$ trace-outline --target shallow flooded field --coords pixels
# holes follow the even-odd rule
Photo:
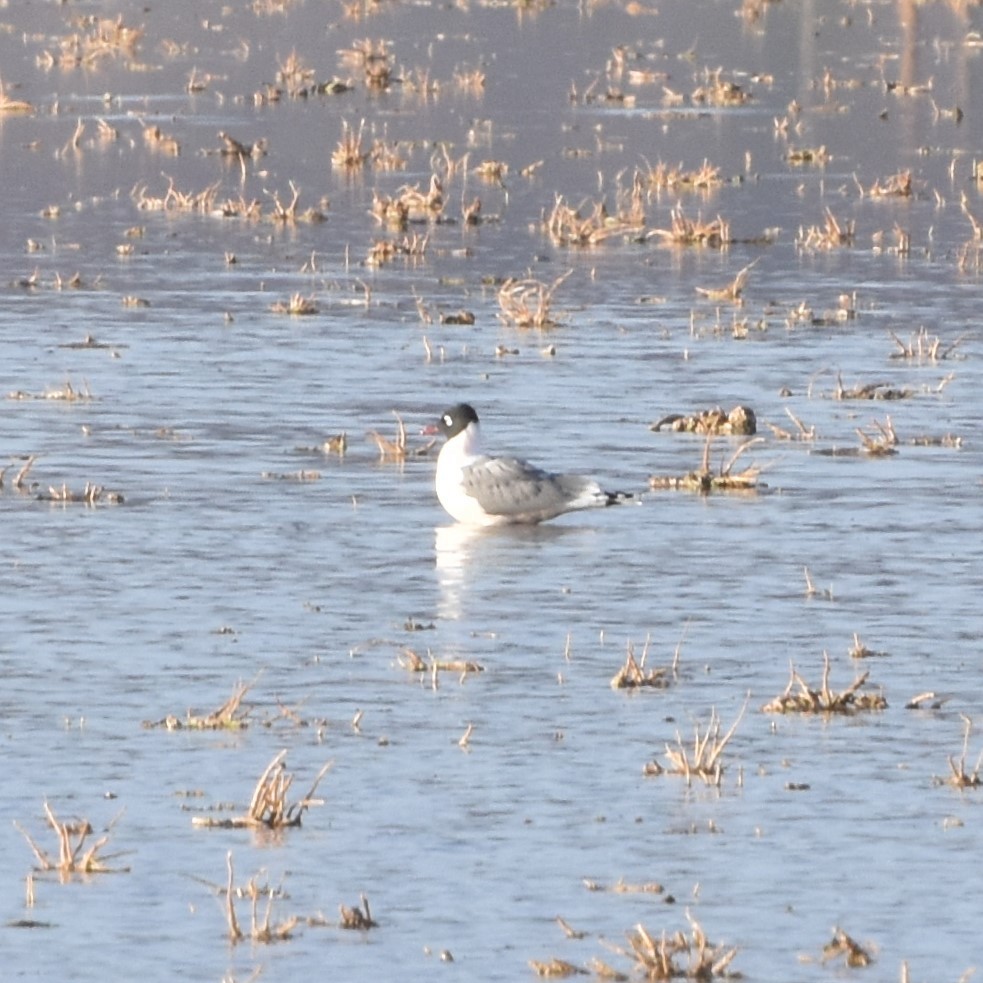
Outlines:
[[[983,284],[983,15],[978,5],[954,2],[372,3],[0,3],[0,753],[0,910],[5,979],[522,979],[585,973],[626,978],[956,981],[983,962],[972,860],[983,848],[981,613],[980,289]],[[639,494],[642,502],[529,528],[476,533],[450,524],[432,490],[437,447],[420,430],[460,399],[478,407],[489,447]],[[710,409],[752,408],[756,434],[712,433]],[[293,811],[277,818],[258,801],[264,791]]]

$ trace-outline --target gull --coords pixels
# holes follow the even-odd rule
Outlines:
[[[444,509],[458,522],[473,526],[491,526],[513,524],[535,524],[572,511],[618,504],[634,496],[625,492],[605,492],[595,480],[580,475],[550,473],[518,458],[488,456],[482,452],[480,427],[477,413],[470,404],[461,403],[447,409],[429,431],[441,433],[447,439],[438,456],[435,484],[437,496]]]

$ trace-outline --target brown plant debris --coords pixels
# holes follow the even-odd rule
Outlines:
[[[876,429],[876,433],[870,434],[857,427],[856,432],[861,440],[863,452],[870,456],[888,456],[897,453],[896,448],[898,441],[891,419],[887,415],[884,425],[874,419],[873,424]]]
[[[671,211],[671,224],[669,229],[651,229],[646,233],[646,237],[658,237],[668,244],[675,246],[696,246],[712,248],[722,248],[730,244],[731,240],[729,223],[719,216],[710,222],[703,221],[700,215],[694,220],[686,217],[681,206],[677,204]]]
[[[819,250],[829,250],[840,247],[852,246],[855,238],[855,224],[854,220],[841,224],[834,216],[828,205],[825,210],[825,220],[823,226],[812,226],[805,230],[800,229],[796,239],[796,244],[800,249]]]
[[[677,730],[675,746],[666,743],[665,756],[669,763],[667,768],[654,761],[647,763],[643,770],[643,774],[651,776],[666,774],[681,775],[690,785],[694,776],[698,777],[706,784],[720,787],[723,771],[721,757],[744,715],[747,705],[746,700],[739,714],[727,732],[721,736],[721,723],[715,709],[711,710],[710,719],[702,733],[699,721],[694,726],[694,740],[691,748],[687,748]]]
[[[837,373],[837,383],[834,395],[835,400],[886,400],[890,401],[908,398],[913,395],[913,390],[896,388],[885,382],[876,382],[861,384],[848,388],[843,385],[841,373]]]
[[[824,145],[817,148],[800,148],[790,147],[785,158],[790,164],[799,166],[811,164],[823,166],[830,161],[831,156]]]
[[[565,960],[554,957],[548,961],[530,960],[528,965],[538,977],[548,979],[562,979],[577,975],[584,975],[588,971]]]
[[[299,293],[294,293],[287,301],[278,301],[269,306],[270,312],[295,316],[307,316],[317,314],[319,310],[319,306],[313,297],[305,297]]]
[[[69,35],[60,39],[57,52],[44,50],[38,57],[38,64],[44,68],[58,67],[65,68],[90,67],[107,57],[134,57],[136,47],[143,35],[143,29],[126,27],[120,14],[116,19],[97,17],[78,20],[80,29]]]
[[[757,262],[757,259],[740,270],[729,284],[718,288],[705,288],[696,286],[696,292],[707,299],[717,302],[723,301],[740,302],[751,270]]]
[[[425,256],[429,240],[429,235],[421,235],[415,233],[411,236],[404,235],[401,239],[384,239],[376,240],[371,246],[365,261],[369,267],[380,267],[396,258],[420,259]]]
[[[877,657],[887,657],[889,653],[882,651],[876,651],[869,648],[862,642],[857,633],[853,634],[853,643],[848,652],[849,658],[858,659]]]
[[[393,412],[397,422],[397,431],[394,439],[390,439],[373,430],[369,432],[368,437],[378,448],[380,461],[390,461],[401,462],[410,456],[426,456],[435,444],[435,437],[419,448],[412,448],[408,446],[405,426],[399,413],[394,410]]]
[[[297,207],[301,191],[292,180],[288,182],[292,196],[289,204],[284,205],[280,200],[279,193],[275,191],[269,193],[273,204],[273,210],[269,217],[270,222],[277,222],[285,226],[293,226],[300,222],[312,224],[326,221],[326,217],[322,208],[310,207],[302,211],[298,211]],[[322,199],[321,205],[326,205],[326,199]]]
[[[705,69],[703,73],[703,83],[694,90],[690,97],[693,104],[720,107],[728,107],[745,105],[752,97],[736,83],[722,78],[723,68],[718,68],[713,70]]]
[[[625,212],[611,216],[603,199],[595,202],[587,214],[582,214],[582,207],[575,208],[566,203],[562,195],[557,195],[553,209],[543,222],[543,229],[555,245],[578,246],[596,245],[613,236],[638,235],[644,226],[645,216],[641,206],[642,194],[640,183],[633,207]]]
[[[726,463],[722,463],[719,472],[715,473],[711,470],[709,458],[713,433],[708,433],[704,448],[702,463],[698,470],[689,472],[681,477],[673,476],[652,475],[649,479],[649,486],[654,490],[676,490],[695,491],[702,494],[708,494],[713,491],[734,492],[753,492],[757,490],[761,467],[752,465],[740,472],[734,472],[733,467],[739,457],[750,447],[761,442],[762,438],[753,438],[742,443]]]
[[[680,930],[669,936],[664,930],[660,937],[655,937],[640,924],[626,934],[630,950],[626,954],[634,958],[636,970],[640,970],[646,981],[667,981],[679,978],[701,981],[731,978],[739,978],[740,974],[729,969],[731,963],[739,951],[737,947],[728,947],[711,943],[699,923],[687,913],[690,929],[689,935]]]
[[[442,181],[437,174],[432,174],[428,190],[423,192],[418,184],[413,186],[405,185],[398,189],[393,196],[380,195],[377,191],[373,191],[373,201],[371,213],[377,221],[390,227],[402,229],[410,222],[435,222],[440,220],[445,204]]]
[[[32,849],[42,871],[56,871],[65,878],[72,874],[87,874],[127,872],[129,867],[113,868],[107,866],[106,861],[120,854],[100,856],[100,852],[109,840],[110,833],[118,820],[119,815],[109,824],[104,834],[84,849],[87,839],[93,832],[93,826],[85,819],[62,823],[55,815],[48,803],[44,802],[43,807],[46,819],[58,838],[58,858],[48,854],[15,820],[14,825],[23,835]]]
[[[796,431],[790,431],[775,424],[767,423],[769,428],[778,439],[789,440],[812,441],[816,439],[816,433],[815,424],[808,427],[786,406],[785,412],[796,427]]]
[[[552,307],[554,294],[559,287],[569,276],[572,271],[568,271],[549,284],[544,283],[531,277],[519,278],[509,278],[499,287],[498,298],[500,309],[498,316],[506,324],[520,328],[545,329],[556,326],[558,322],[552,317]]]
[[[869,950],[862,946],[841,928],[834,927],[832,939],[823,947],[821,961],[825,963],[844,956],[846,966],[853,968],[866,967],[873,961],[873,957]]]
[[[34,106],[30,103],[25,101],[13,99],[8,96],[1,80],[0,83],[0,115],[7,114],[32,114],[34,111]]]
[[[718,407],[702,411],[691,416],[679,414],[671,414],[650,425],[649,429],[655,433],[665,429],[670,431],[716,435],[753,435],[756,431],[756,415],[750,407],[737,405],[728,413]]]
[[[972,720],[967,716],[961,714],[964,724],[964,732],[962,752],[958,760],[951,756],[947,758],[950,769],[950,775],[946,782],[957,788],[976,788],[983,784],[980,773],[983,762],[983,752],[982,750],[971,773],[966,771],[966,760],[968,752],[969,737],[972,731]]]
[[[829,686],[830,662],[828,653],[823,652],[824,665],[821,683],[819,690],[811,688],[796,671],[794,665],[790,665],[790,679],[784,692],[762,707],[764,713],[817,713],[830,714],[837,713],[847,715],[862,711],[882,710],[887,708],[887,701],[881,693],[860,692],[868,680],[869,672],[862,673],[843,691],[832,691]]]
[[[867,192],[872,197],[909,197],[913,195],[911,170],[903,170],[885,179],[883,183],[878,178]]]
[[[435,674],[439,672],[450,672],[463,674],[484,672],[484,666],[479,663],[468,660],[444,660],[436,659],[428,652],[426,660],[412,649],[404,648],[401,655],[397,657],[400,666],[411,672],[429,672]]]
[[[369,902],[365,894],[360,894],[360,905],[349,908],[343,904],[339,904],[340,921],[339,926],[344,929],[365,930],[377,927],[378,923],[372,918]]]
[[[583,883],[587,890],[594,892],[608,892],[618,894],[664,894],[664,886],[657,882],[639,882],[629,883],[620,878],[612,885],[604,885],[591,879],[585,879]],[[666,898],[671,898],[671,895]]]
[[[33,495],[36,500],[62,504],[73,503],[81,503],[91,506],[103,504],[123,504],[125,500],[121,493],[108,489],[101,485],[87,482],[81,490],[71,489],[65,482],[59,487],[50,485],[44,490],[38,481],[24,482],[37,459],[35,455],[31,455],[17,472],[12,482],[14,489],[23,494]],[[4,486],[7,466],[0,468],[0,491]]]
[[[629,639],[626,646],[626,657],[625,662],[611,680],[610,684],[613,689],[632,689],[648,687],[662,689],[668,688],[678,676],[679,648],[677,647],[671,666],[660,666],[646,669],[645,665],[649,650],[649,637],[647,637],[639,659],[635,658],[633,642]]]
[[[169,730],[242,730],[249,726],[249,710],[242,707],[242,701],[256,681],[248,683],[240,682],[236,684],[230,697],[220,706],[209,714],[199,715],[188,709],[184,718],[171,714],[158,721],[143,721],[144,728],[164,727]]]
[[[683,169],[682,165],[670,166],[660,161],[655,166],[649,165],[640,173],[646,188],[653,191],[669,190],[674,191],[692,190],[697,191],[705,191],[723,184],[719,167],[711,165],[705,159],[699,169],[688,171]]]
[[[323,800],[314,798],[317,787],[334,763],[330,761],[322,767],[306,795],[289,805],[287,795],[295,777],[286,771],[286,750],[282,750],[272,760],[260,777],[254,790],[250,804],[245,814],[227,819],[214,819],[210,817],[192,817],[193,825],[207,827],[280,829],[300,826],[303,814],[310,807],[323,804]]]
[[[332,164],[336,167],[348,170],[355,170],[362,167],[370,155],[363,145],[363,139],[365,120],[361,120],[357,130],[350,126],[347,120],[342,119],[342,135],[336,148],[332,154]]]
[[[39,492],[37,496],[39,500],[55,503],[81,503],[91,506],[102,504],[123,504],[125,500],[121,493],[107,489],[104,486],[86,482],[81,490],[71,489],[64,483],[59,487],[49,485],[48,490]]]
[[[292,472],[281,472],[263,471],[260,476],[264,480],[269,480],[295,482],[302,483],[317,481],[321,479],[321,472],[314,470],[307,470],[303,469]]]
[[[210,215],[215,211],[214,204],[221,182],[218,181],[198,192],[181,192],[175,186],[173,178],[168,177],[168,188],[163,196],[149,196],[144,185],[137,185],[130,194],[138,208],[142,210],[155,211],[196,212]]]
[[[11,391],[7,394],[7,398],[13,400],[50,400],[74,403],[79,402],[89,402],[94,399],[85,380],[84,379],[81,388],[75,388],[70,379],[66,379],[64,386],[60,388],[50,388],[41,393],[32,393],[22,390]]]
[[[261,886],[255,874],[244,887],[234,887],[233,856],[231,850],[227,854],[227,865],[228,877],[225,895],[228,936],[231,942],[236,943],[247,939],[255,943],[272,943],[289,939],[300,920],[298,916],[292,916],[283,921],[274,923],[272,919],[274,902],[283,896],[283,891]],[[241,926],[235,904],[237,898],[250,900],[250,928],[248,934],[244,932]],[[260,914],[260,902],[265,899],[264,910]]]
[[[566,938],[571,939],[583,939],[588,934],[584,931],[574,929],[563,917],[557,916],[555,920],[563,932]]]
[[[964,332],[951,343],[945,346],[938,335],[930,335],[923,325],[906,343],[892,331],[888,332],[900,350],[892,353],[891,358],[900,359],[935,362],[945,360],[951,356],[966,337]]]
[[[951,698],[951,696],[941,695],[933,691],[926,691],[911,698],[905,705],[905,709],[918,710],[926,709],[933,710],[941,709]]]

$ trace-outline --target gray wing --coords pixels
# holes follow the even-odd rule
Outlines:
[[[483,458],[462,470],[462,486],[466,493],[475,499],[487,513],[508,518],[537,521],[577,509],[606,504],[606,496],[594,480],[577,475],[553,474],[516,458]]]

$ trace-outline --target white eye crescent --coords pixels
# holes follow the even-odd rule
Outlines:
[[[445,414],[443,418],[444,425],[451,426],[453,421],[449,414]]]

